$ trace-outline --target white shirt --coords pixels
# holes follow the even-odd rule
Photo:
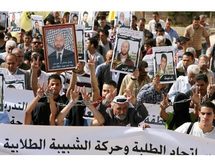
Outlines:
[[[174,101],[174,99],[176,95],[178,92],[185,93],[192,88],[191,87],[191,86],[188,80],[188,76],[179,76],[170,89],[168,93],[169,98],[173,103]]]
[[[215,139],[215,128],[212,128],[214,129],[210,132],[208,132],[204,133],[202,129],[199,126],[199,122],[195,122],[193,125],[189,134],[193,135],[194,136],[201,137],[206,138],[204,137]],[[181,125],[181,126],[174,130],[177,132],[183,133],[187,133],[187,131],[190,125],[190,122],[188,122]]]
[[[149,21],[148,26],[148,30],[153,33],[156,32],[155,27],[156,21],[153,19]],[[159,19],[158,23],[159,23],[163,26],[161,27],[165,29],[165,21],[161,19]]]

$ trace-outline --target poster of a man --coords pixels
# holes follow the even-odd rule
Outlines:
[[[80,17],[80,24],[84,26],[85,27],[85,31],[92,31],[93,29],[94,24],[94,20],[95,16],[94,18],[95,12],[91,12],[85,11],[84,12],[80,12],[79,19]]]
[[[44,40],[46,57],[45,55],[46,63],[46,67],[48,72],[51,71],[55,71],[70,70],[76,66],[77,62],[77,51],[76,40],[75,25],[73,24],[66,24],[64,25],[56,25],[54,30],[53,27],[55,26],[44,26],[43,29],[45,39]],[[72,27],[72,33],[71,30],[71,25]]]
[[[173,47],[168,47],[163,46],[165,47],[153,47],[154,59],[155,60],[154,64],[155,70],[154,68],[155,74],[153,75],[160,75],[160,82],[165,83],[170,83],[175,81],[176,79],[176,72],[174,66],[174,58],[173,60],[174,51]]]
[[[21,30],[20,25],[21,12],[9,12],[9,26],[12,32],[19,32]]]
[[[132,15],[131,12],[127,12],[123,11],[124,12],[117,12],[117,18],[116,16],[117,20],[116,18],[117,21],[116,22],[119,27],[129,27],[130,26],[131,18]]]
[[[129,41],[127,40],[126,40],[122,42],[121,46],[121,50],[119,54],[118,54],[115,62],[116,64],[116,68],[114,69],[118,70],[122,70],[124,68],[129,67],[133,68],[134,67],[134,63],[131,59],[129,55],[130,45]]]
[[[122,73],[132,73],[137,65],[139,61],[140,50],[143,40],[143,32],[137,31],[132,30],[127,28],[119,28],[117,33],[116,44],[115,42],[114,53],[112,58],[111,67],[111,71],[114,71]],[[132,38],[131,35],[131,34],[133,34]]]
[[[42,36],[42,26],[44,26],[44,24],[42,16],[36,15],[31,15],[32,25],[32,34],[33,38],[35,36],[37,36],[41,38]]]

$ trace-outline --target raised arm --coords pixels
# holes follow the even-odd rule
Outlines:
[[[77,83],[77,75],[75,71],[76,70],[73,70],[72,75],[70,79],[70,81],[66,94],[66,96],[69,100],[70,98],[70,94],[71,90],[74,90],[75,86]]]
[[[57,117],[56,121],[57,125],[63,125],[64,121],[64,119],[70,111],[71,109],[76,103],[78,99],[80,90],[80,87],[76,86],[75,87],[73,91],[71,88],[70,93],[70,97],[71,97],[69,102],[60,112]]]
[[[38,102],[41,98],[43,96],[44,92],[43,88],[38,88],[36,95],[36,96],[33,100],[27,107],[26,112],[25,110],[25,115],[24,124],[27,125],[31,124],[32,122],[32,112],[35,108],[38,103]]]
[[[163,99],[160,104],[160,116],[165,122],[168,118],[168,113],[166,112],[166,108],[170,106],[169,105],[168,96],[166,95],[162,95],[163,97]]]
[[[91,57],[93,56],[89,55],[88,65],[90,73],[91,82],[92,92],[92,97],[93,101],[95,101],[99,99],[100,97],[100,92],[98,84],[98,82],[95,72],[95,60]]]
[[[39,57],[38,55],[37,59],[36,61],[33,57],[32,59],[31,66],[31,71],[30,80],[32,89],[34,93],[34,96],[36,96],[38,88],[38,71],[40,70],[39,61]]]
[[[93,105],[90,101],[90,97],[85,87],[84,86],[81,90],[82,97],[86,106],[87,107],[91,110],[89,111],[92,111],[94,116],[94,119],[97,120],[98,124],[99,125],[103,125],[105,121],[103,116],[102,115]]]

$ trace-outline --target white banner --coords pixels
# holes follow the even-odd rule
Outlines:
[[[215,155],[215,140],[207,138],[202,138],[176,132],[164,129],[156,129],[150,128],[142,130],[141,128],[125,127],[110,127],[112,126],[104,127],[76,127],[60,126],[56,127],[50,126],[17,125],[2,125],[0,127],[0,131],[5,133],[0,133],[0,154],[15,154],[32,155],[36,154],[43,155],[47,154],[52,155],[67,155],[71,154],[78,155],[100,155],[98,154],[107,155],[141,155],[145,154],[178,155]]]
[[[5,88],[4,91],[4,105],[3,110],[8,112],[9,117],[11,125],[12,124],[23,124],[24,120],[25,112],[24,112],[28,104],[29,103],[33,100],[34,96],[32,91],[30,90],[21,90],[10,88]]]

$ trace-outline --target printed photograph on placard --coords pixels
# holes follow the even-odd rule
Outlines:
[[[76,67],[77,62],[78,60],[77,47],[76,42],[76,38],[75,25],[73,24],[62,24],[64,25],[57,24],[59,25],[44,26],[43,28],[44,52],[45,56],[44,56],[46,64],[46,68],[47,72],[61,71],[66,70],[70,70]]]
[[[32,25],[32,34],[33,38],[35,36],[37,36],[41,38],[42,36],[42,26],[44,26],[44,24],[43,17],[38,15],[31,15]]]
[[[20,23],[21,13],[23,12],[9,12],[9,23],[10,31],[13,32],[17,32],[21,31]]]
[[[153,47],[154,61],[154,75],[157,75],[157,73],[160,77],[160,82],[163,83],[171,83],[175,81],[177,77],[176,78],[176,73],[174,61],[174,48],[171,46],[165,46],[163,47]]]
[[[3,94],[3,82],[4,84],[3,78],[3,74],[0,74],[0,112],[3,111],[3,97],[4,99]]]
[[[80,25],[76,25],[76,35],[77,45],[78,59],[80,60],[84,60],[84,27]]]
[[[79,12],[77,11],[72,11],[74,12],[70,12],[69,21],[69,22],[77,25],[79,22]]]
[[[8,26],[8,19],[7,21],[8,16],[8,12],[0,12],[0,27],[3,27],[1,28],[6,30]]]
[[[114,71],[122,73],[132,73],[137,66],[139,62],[140,49],[142,45],[143,39],[143,32],[139,31],[135,31],[130,29],[124,28],[119,28],[117,34],[116,42],[115,44],[114,51],[111,64],[111,71]]]
[[[80,25],[83,25],[85,29],[85,31],[92,31],[93,29],[95,16],[95,12],[83,11],[85,12],[80,12],[79,16],[80,20],[79,19]]]
[[[122,27],[130,27],[132,17],[132,13],[129,11],[118,11],[117,14],[116,18],[116,22],[117,26]]]

